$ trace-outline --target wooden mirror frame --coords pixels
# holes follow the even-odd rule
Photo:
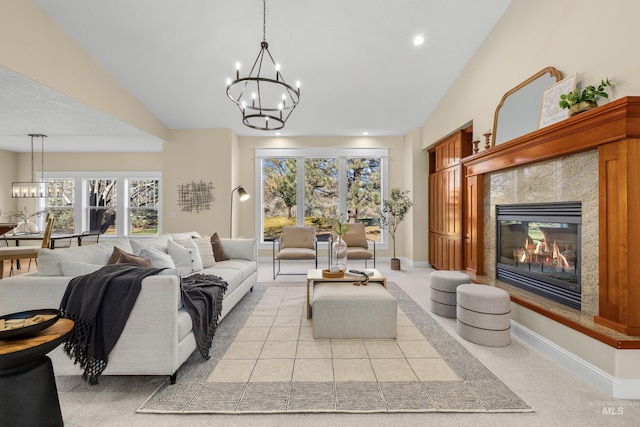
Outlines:
[[[563,79],[562,72],[550,66],[543,69],[518,85],[504,94],[495,111],[491,140],[491,146],[495,148],[499,113],[507,98],[511,95],[517,92],[544,75],[548,73],[550,77],[555,77],[557,82]],[[540,99],[542,99],[543,91],[540,91]]]

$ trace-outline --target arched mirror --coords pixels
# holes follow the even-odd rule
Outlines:
[[[493,147],[538,129],[538,122],[542,98],[544,90],[562,79],[562,73],[553,67],[546,67],[506,93],[497,107],[495,112],[492,138]]]

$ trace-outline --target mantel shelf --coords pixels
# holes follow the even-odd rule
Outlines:
[[[625,97],[605,105],[567,119],[470,156],[463,158],[462,162],[466,168],[467,176],[479,175],[504,169],[595,149],[600,145],[628,138],[640,138],[640,97]],[[580,134],[580,138],[575,137]]]

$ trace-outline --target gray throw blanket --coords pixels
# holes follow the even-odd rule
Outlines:
[[[192,320],[194,332],[198,349],[202,357],[206,360],[210,359],[209,352],[213,337],[217,328],[222,308],[222,300],[228,286],[227,282],[220,277],[213,275],[194,274],[181,279],[181,290],[183,302],[185,308]]]
[[[132,264],[113,264],[105,266],[90,274],[73,278],[68,285],[60,305],[63,317],[75,321],[73,329],[63,348],[66,354],[84,369],[82,377],[92,385],[97,384],[99,377],[106,367],[109,354],[117,342],[127,321],[132,308],[136,301],[141,289],[141,282],[145,277],[156,274],[163,269],[157,268],[145,268]]]

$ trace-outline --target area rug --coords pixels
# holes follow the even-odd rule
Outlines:
[[[394,283],[387,283],[388,290],[398,301],[398,340],[312,340],[311,321],[305,318],[305,285],[289,284],[277,287],[272,284],[257,285],[219,325],[207,362],[196,351],[179,370],[176,384],[163,383],[137,411],[143,413],[220,413],[229,414],[258,413],[316,413],[320,412],[353,413],[440,412],[531,412],[531,408],[458,342],[412,299]]]

